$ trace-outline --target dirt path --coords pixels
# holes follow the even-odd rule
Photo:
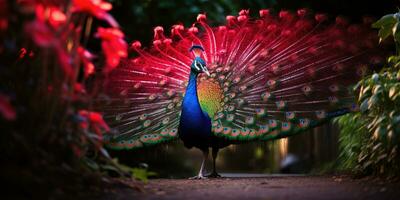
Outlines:
[[[377,199],[381,200],[388,199],[400,199],[400,185],[388,184],[381,181],[355,180],[346,177],[324,176],[269,176],[267,177],[236,177],[215,179],[199,180],[167,179],[158,179],[152,180],[144,186],[144,192],[140,192],[127,188],[117,188],[106,194],[102,199],[116,199],[120,200],[131,199],[147,199],[151,200],[162,199],[207,199],[205,200],[217,199],[221,200],[226,199],[262,199],[266,200],[297,199],[311,200],[316,199]]]

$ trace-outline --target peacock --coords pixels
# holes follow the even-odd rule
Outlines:
[[[257,141],[268,141],[291,136],[320,125],[335,117],[358,110],[351,87],[368,71],[369,66],[382,62],[383,56],[378,47],[377,34],[369,29],[371,21],[368,17],[361,24],[351,24],[343,17],[337,17],[333,23],[326,14],[313,14],[310,10],[304,9],[293,12],[283,10],[277,13],[265,9],[259,11],[259,17],[251,18],[248,10],[241,10],[238,16],[226,16],[226,25],[210,26],[205,14],[199,14],[195,23],[190,27],[185,28],[182,24],[173,25],[169,37],[164,32],[164,28],[160,26],[154,27],[154,39],[151,48],[142,48],[140,41],[135,41],[130,45],[136,56],[122,61],[118,68],[114,70],[104,83],[104,89],[108,99],[100,107],[105,119],[115,131],[103,137],[107,146],[114,149],[135,149],[180,139],[187,148],[195,147],[203,152],[204,158],[196,179],[211,177],[220,177],[216,170],[215,162],[219,150],[229,145]],[[204,174],[204,164],[211,148],[213,163],[213,171],[208,176]]]

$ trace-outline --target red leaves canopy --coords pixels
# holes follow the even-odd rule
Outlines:
[[[6,96],[2,94],[0,94],[0,113],[4,119],[9,120],[15,120],[16,116],[16,112],[14,108],[10,103],[10,99]]]
[[[112,27],[118,27],[118,24],[114,19],[107,11],[111,10],[112,8],[112,4],[105,2],[101,0],[73,0],[73,11],[80,12],[85,12],[99,19],[107,21]]]
[[[126,58],[127,56],[127,48],[128,48],[127,44],[123,39],[124,35],[119,29],[113,28],[105,28],[99,27],[96,36],[102,40],[101,46],[106,57],[106,65],[104,69],[104,73],[108,73],[116,67],[119,63],[121,58]]]

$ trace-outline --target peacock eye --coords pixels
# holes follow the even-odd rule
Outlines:
[[[197,70],[201,70],[203,67],[203,65],[199,62],[195,60],[195,63],[194,64],[197,69]]]

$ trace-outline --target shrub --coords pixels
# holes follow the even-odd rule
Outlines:
[[[379,72],[373,74],[365,77],[355,86],[354,90],[358,93],[357,100],[359,103],[361,113],[354,113],[341,117],[337,121],[341,129],[340,139],[342,167],[354,170],[363,174],[400,175],[400,157],[399,153],[400,137],[400,56],[399,52],[400,42],[400,30],[398,30],[400,22],[400,13],[395,14],[386,15],[372,25],[375,28],[380,28],[379,32],[380,42],[391,36],[392,36],[396,45],[397,55],[390,56],[388,59],[388,65]]]
[[[102,143],[102,136],[110,131],[101,114],[92,109],[93,100],[98,98],[100,81],[104,80],[108,72],[118,65],[120,58],[127,57],[127,45],[124,40],[124,34],[120,31],[118,24],[108,12],[113,6],[101,0],[63,0],[59,1],[45,0],[24,0],[12,1],[0,0],[0,63],[0,130],[1,166],[1,176],[11,190],[28,198],[40,194],[52,196],[73,189],[85,186],[88,180],[99,182],[102,172],[112,170],[121,174],[125,173],[115,161],[110,158]],[[88,51],[86,44],[96,38],[102,44],[96,55]],[[100,20],[103,26],[93,30],[93,19]],[[93,83],[94,87],[88,87],[89,82]]]

